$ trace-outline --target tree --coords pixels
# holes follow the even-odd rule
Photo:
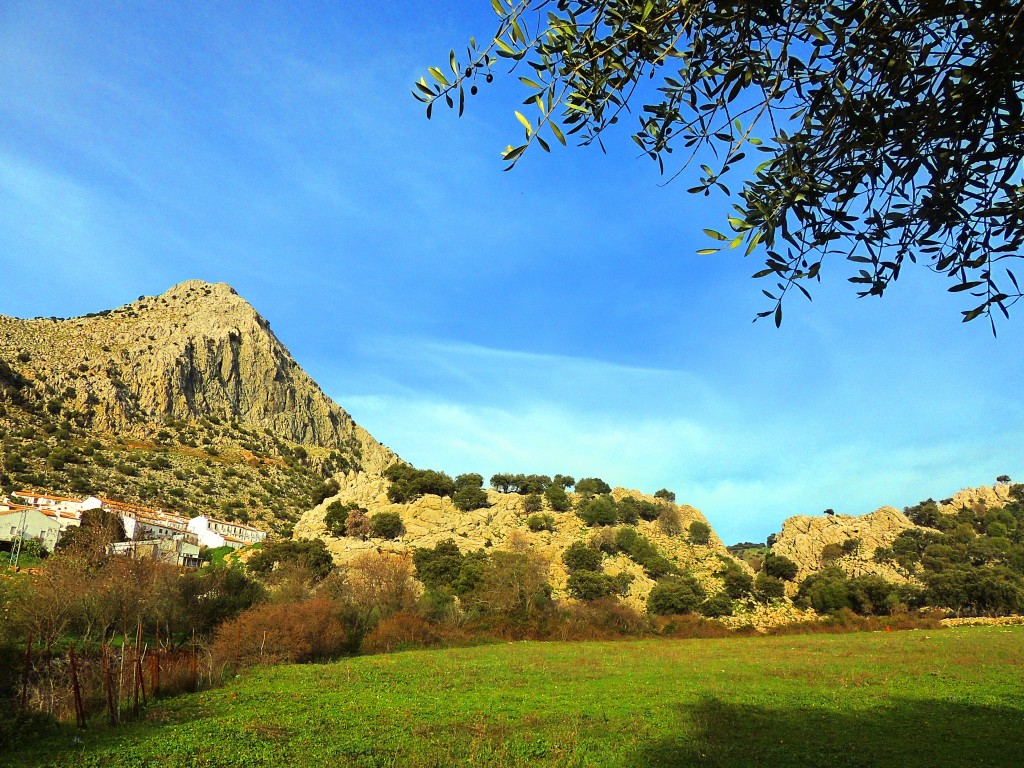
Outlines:
[[[661,499],[670,503],[674,503],[676,500],[676,496],[675,492],[667,489],[662,488],[654,493],[654,497]]]
[[[590,526],[601,525],[614,525],[618,519],[617,505],[610,495],[606,494],[585,499],[577,510],[577,515]]]
[[[554,517],[549,514],[535,514],[528,517],[526,523],[528,528],[533,532],[545,531],[554,532]]]
[[[571,573],[567,581],[567,591],[571,596],[584,601],[591,601],[614,595],[621,595],[627,593],[632,579],[630,574],[621,573],[614,576],[594,571],[584,570],[579,570]]]
[[[733,599],[739,599],[749,594],[753,583],[753,577],[735,561],[725,560],[723,570],[716,573],[723,581],[725,595]]]
[[[416,576],[425,586],[436,589],[444,587],[451,587],[458,578],[463,564],[463,556],[452,538],[438,543],[434,548],[416,548],[413,552],[413,561],[416,572]]]
[[[554,511],[567,511],[570,507],[570,501],[566,492],[562,486],[556,482],[549,486],[543,494],[548,503]]]
[[[345,504],[337,500],[328,505],[325,515],[324,522],[329,531],[333,536],[340,537],[346,535],[346,524],[349,516],[353,511],[358,511],[365,515],[367,514],[367,510],[354,502]]]
[[[769,575],[762,570],[756,576],[753,583],[753,593],[755,598],[761,602],[766,603],[773,599],[782,599],[785,595],[785,583],[780,579]]]
[[[431,470],[419,470],[407,464],[395,463],[386,469],[384,475],[390,482],[387,493],[389,500],[395,503],[404,503],[412,501],[422,495],[426,494],[451,497],[455,492],[456,484],[448,475],[442,472]]]
[[[455,491],[452,497],[453,504],[462,511],[470,511],[490,506],[486,491],[482,490],[483,480],[481,475],[474,473],[458,475],[455,480]]]
[[[552,481],[553,485],[558,486],[564,490],[575,485],[575,479],[571,476],[559,474],[556,474]]]
[[[729,595],[724,592],[720,592],[704,601],[698,608],[699,613],[704,616],[711,618],[717,618],[732,615],[733,611],[733,605]]]
[[[523,508],[525,513],[533,513],[541,511],[543,508],[543,499],[541,495],[532,492],[523,499]]]
[[[602,554],[600,550],[591,547],[582,542],[578,541],[568,547],[563,553],[562,559],[568,571],[572,573],[579,571],[590,571],[597,572],[601,570]]]
[[[796,563],[790,559],[783,556],[770,555],[764,559],[763,569],[767,575],[787,581],[793,580],[796,576],[798,571],[798,567]]]
[[[847,259],[859,296],[881,296],[908,262],[919,263],[948,278],[949,290],[971,296],[963,321],[1006,311],[1023,294],[1006,261],[1020,258],[1024,243],[1024,187],[1020,165],[1024,150],[1021,90],[1024,85],[1024,16],[1011,0],[976,3],[912,0],[908,3],[822,2],[815,0],[744,0],[727,4],[673,0],[519,0],[491,0],[499,19],[495,34],[481,47],[472,37],[464,61],[450,52],[447,72],[435,66],[414,86],[413,95],[426,104],[428,119],[438,99],[463,112],[466,90],[475,95],[481,82],[492,83],[499,58],[509,59],[528,93],[524,103],[537,112],[535,120],[515,112],[526,136],[503,153],[510,169],[533,144],[548,152],[550,136],[564,145],[573,134],[583,146],[598,142],[626,109],[640,115],[633,141],[674,178],[693,161],[705,160],[691,193],[731,192],[724,182],[735,172],[747,174],[725,234],[705,230],[719,245],[697,253],[744,246],[747,256],[762,247],[765,267],[754,275],[774,281],[765,315],[781,324],[783,299],[794,287],[810,297],[805,285],[820,278],[827,259]],[[763,153],[751,172],[748,151]],[[670,156],[683,149],[681,162]]]
[[[576,493],[586,496],[601,494],[610,494],[611,488],[606,482],[599,478],[583,478],[575,484],[575,489]]]
[[[321,539],[304,539],[302,540],[283,540],[266,545],[248,560],[247,566],[250,571],[259,574],[269,574],[278,564],[292,563],[305,569],[317,580],[325,579],[334,568],[333,558]],[[349,515],[350,521],[353,515]]]
[[[705,591],[693,577],[688,575],[681,576],[670,576],[663,579],[654,586],[648,596],[647,605],[649,612],[655,614],[682,614],[694,612],[706,597]]]
[[[392,512],[381,512],[370,517],[369,522],[372,537],[387,539],[396,539],[405,534],[405,527],[401,517],[398,513]]]
[[[702,545],[706,545],[710,542],[711,529],[709,525],[702,521],[696,520],[690,523],[688,530],[690,541],[695,544]]]

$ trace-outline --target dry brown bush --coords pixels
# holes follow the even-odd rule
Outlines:
[[[335,657],[353,650],[349,619],[339,604],[322,596],[301,603],[257,605],[220,626],[210,647],[213,672],[230,668],[237,670],[252,665],[304,662]]]
[[[651,621],[657,632],[663,636],[668,636],[681,639],[716,638],[734,636],[738,633],[719,622],[692,614],[682,614],[680,615],[650,616]]]
[[[403,611],[410,611],[416,604],[420,591],[419,584],[413,577],[414,568],[411,557],[407,554],[402,555],[384,552],[361,554],[349,564],[345,572],[341,595],[355,607],[365,613],[374,613],[379,619]]]
[[[402,611],[382,620],[364,639],[361,650],[367,653],[388,653],[399,649],[428,647],[436,645],[442,640],[442,636],[433,625],[417,615]]]
[[[612,640],[624,637],[641,637],[651,632],[651,626],[646,615],[621,600],[614,598],[603,598],[598,600],[583,602],[574,602],[563,605],[551,627],[550,639],[565,641]]]

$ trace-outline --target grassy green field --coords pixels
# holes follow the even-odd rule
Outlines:
[[[221,689],[170,699],[150,708],[146,720],[115,729],[95,725],[83,733],[70,728],[0,758],[12,765],[103,766],[452,766],[801,766],[1024,766],[1024,626],[864,634],[590,643],[520,643],[356,658],[327,665],[292,666],[250,671]]]

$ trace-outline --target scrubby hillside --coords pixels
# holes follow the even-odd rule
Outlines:
[[[888,506],[859,517],[828,514],[818,517],[796,516],[785,521],[772,551],[796,564],[797,574],[787,593],[823,613],[847,607],[862,612],[887,612],[899,606],[930,606],[968,615],[999,615],[1024,613],[1024,485],[1014,484],[1004,477],[992,487],[967,488],[940,502],[929,499],[900,511]]]
[[[103,494],[184,511],[205,511],[285,527],[320,499],[323,480],[339,472],[383,469],[397,458],[332,402],[297,364],[263,318],[228,285],[188,281],[157,297],[143,297],[121,308],[79,318],[22,320],[0,316],[0,436],[3,440],[2,484],[7,488],[28,486],[58,492]]]
[[[390,480],[378,474],[361,474],[350,479],[337,494],[303,516],[294,529],[294,537],[322,539],[338,563],[346,563],[366,552],[387,551],[403,553],[436,546],[451,539],[462,553],[529,550],[544,559],[555,596],[569,596],[574,592],[565,558],[567,550],[581,544],[598,553],[595,572],[623,580],[622,598],[641,609],[659,578],[675,574],[693,576],[709,598],[724,591],[723,573],[729,569],[753,576],[748,566],[730,555],[701,512],[692,507],[617,487],[605,496],[569,492],[565,510],[558,511],[538,494],[531,509],[530,495],[488,489],[479,509],[460,509],[451,497],[427,493],[397,504],[389,496]],[[348,535],[331,523],[331,510],[357,510],[371,519],[377,516],[395,516],[401,520],[401,530],[391,538],[372,535]],[[579,511],[589,501],[611,498],[618,515],[599,522],[585,520]]]

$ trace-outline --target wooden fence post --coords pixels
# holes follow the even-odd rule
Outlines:
[[[195,631],[194,629],[193,631],[191,650],[191,691],[196,692],[198,689],[198,670]]]
[[[78,727],[82,728],[86,727],[85,715],[82,703],[81,694],[79,685],[77,665],[75,659],[73,643],[69,645],[69,658],[72,681],[73,695],[76,713],[76,719]]]
[[[34,638],[31,632],[28,636],[22,676],[22,686],[20,706],[23,713],[27,708],[27,691],[29,672],[31,667],[32,659],[31,651]]]
[[[103,666],[104,685],[107,699],[108,711],[111,726],[116,726],[118,722],[113,693],[113,686],[110,672],[108,648],[104,641],[101,646],[101,650]]]

